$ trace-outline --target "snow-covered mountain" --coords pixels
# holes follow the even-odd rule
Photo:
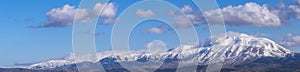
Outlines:
[[[98,61],[109,58],[113,58],[117,57],[118,61],[122,62],[123,61],[139,61],[143,60],[145,61],[149,60],[168,59],[180,59],[180,62],[189,65],[193,64],[198,63],[202,65],[206,65],[212,63],[217,59],[218,60],[225,60],[224,63],[228,65],[233,64],[237,64],[257,59],[263,57],[275,57],[282,58],[287,56],[288,55],[294,53],[289,50],[281,46],[273,41],[266,38],[259,38],[252,36],[244,34],[233,32],[227,32],[227,34],[222,35],[210,38],[204,41],[202,41],[198,43],[196,43],[181,45],[175,48],[167,50],[158,54],[151,54],[146,51],[135,51],[128,55],[124,54],[127,52],[114,52],[118,56],[114,56],[113,52],[108,51],[97,53]],[[38,69],[53,68],[60,67],[66,65],[74,64],[75,63],[74,58],[74,54],[70,54],[70,55],[60,59],[52,60],[35,64],[32,65],[27,68],[32,69]]]

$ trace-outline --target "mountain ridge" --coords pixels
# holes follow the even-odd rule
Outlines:
[[[102,52],[97,54],[98,59],[97,62],[104,63],[100,61],[130,62],[131,61],[146,62],[150,60],[165,59],[169,60],[170,67],[171,63],[177,60],[179,60],[188,66],[191,65],[202,65],[204,66],[209,64],[210,63],[214,63],[213,60],[214,58],[218,58],[221,60],[225,60],[224,65],[234,65],[241,64],[248,61],[254,61],[257,59],[265,57],[274,57],[283,58],[291,54],[293,54],[293,52],[281,46],[273,41],[266,38],[258,38],[244,34],[233,32],[227,32],[227,34],[226,35],[222,35],[210,38],[209,40],[202,41],[202,42],[183,45],[178,46],[175,48],[167,50],[162,53],[150,55],[147,52],[143,51],[135,51],[130,55],[123,55],[127,53],[125,52],[117,52],[116,56],[115,57],[113,53],[112,55],[112,51],[108,51]],[[68,65],[73,65],[73,67],[75,63],[74,58],[74,54],[69,54],[71,55],[67,56],[60,60],[51,60],[44,62],[34,64],[28,67],[28,69],[44,69],[59,68],[68,67]],[[197,63],[199,64],[194,64]]]

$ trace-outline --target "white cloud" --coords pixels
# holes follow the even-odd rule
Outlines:
[[[283,40],[280,44],[284,46],[291,47],[300,46],[300,36],[296,36],[292,34],[288,34],[284,39],[286,40]]]
[[[173,11],[169,11],[168,10],[167,15],[171,16],[175,15],[175,12]]]
[[[189,13],[193,12],[193,9],[188,5],[184,5],[183,8],[179,9],[181,10],[181,12],[185,13]]]
[[[150,42],[145,45],[145,47],[149,49],[150,48],[155,48],[155,46],[166,46],[166,43],[162,41],[152,41],[154,42]]]
[[[144,31],[151,33],[158,34],[162,34],[166,32],[161,28],[155,27],[151,28],[145,28]]]
[[[63,27],[70,26],[72,24],[75,12],[76,12],[76,8],[73,6],[71,6],[67,4],[68,5],[65,5],[61,8],[55,8],[50,11],[46,13],[48,19],[49,20],[44,23],[42,24],[44,25],[34,26],[30,26],[34,28],[49,27]]]
[[[105,7],[106,8],[103,10],[103,11],[101,16],[106,17],[111,17],[109,18],[116,16],[117,9],[114,5],[113,3],[108,3],[107,5],[106,4],[97,3],[94,8],[93,10],[96,10],[94,12],[100,13],[98,12],[103,8]],[[105,5],[107,6],[106,7],[105,6]]]
[[[101,17],[104,17],[104,20],[108,20],[107,19],[111,20],[112,17],[113,19],[116,15],[117,9],[114,5],[113,3],[104,4],[98,3],[96,3],[92,10],[84,9],[77,9],[78,11],[78,13],[82,14],[80,15],[76,18],[78,20],[75,20],[83,23],[89,22],[90,20],[100,16]],[[100,13],[103,8],[102,14],[100,15],[98,14]],[[102,22],[105,23],[110,23],[108,22]]]
[[[204,17],[200,14],[199,14],[195,11],[194,13],[194,10],[189,5],[185,5],[179,10],[181,11],[171,11],[167,12],[167,15],[174,16],[176,16],[173,19],[173,20],[175,24],[173,24],[177,27],[175,28],[185,28],[190,27],[194,25],[198,25],[204,23],[205,23],[205,21]],[[182,13],[184,14],[181,14]]]
[[[193,25],[197,25],[201,24],[205,22],[204,17],[200,15],[197,15],[197,12],[193,12],[193,10],[189,5],[185,5],[179,10],[181,11],[168,11],[166,14],[170,16],[173,16],[174,25],[178,28],[182,28],[191,27]],[[156,15],[152,10],[143,10],[139,9],[136,11],[136,15],[142,17],[152,17]],[[159,34],[161,33],[161,29],[160,31],[159,28],[150,28],[146,30],[148,31],[146,32],[149,32]]]
[[[112,18],[114,18],[116,16],[117,8],[111,3],[106,4],[96,3],[93,9],[92,10],[84,9],[77,9],[80,14],[76,19],[76,21],[84,23],[89,22],[90,20],[100,16],[101,17],[104,17],[104,20],[102,21],[112,20]],[[100,13],[103,8],[102,14],[100,15],[98,14]],[[112,23],[110,22],[102,22],[105,23]]]
[[[256,32],[258,33],[252,34],[252,36],[259,37],[265,37],[270,36],[268,34],[264,33]]]
[[[119,21],[119,19],[113,18],[105,18],[104,20],[103,18],[102,24],[113,24]]]
[[[275,14],[281,19],[281,23],[284,24],[288,24],[291,22],[288,20],[291,20],[289,19],[293,17],[293,15],[290,10],[291,9],[287,8],[286,4],[285,4],[281,2],[276,6],[272,8],[270,7],[269,6],[270,11]]]
[[[146,44],[145,45],[145,46],[149,51],[151,54],[155,54],[163,52],[166,50],[166,43],[162,41],[158,40],[155,40]]]
[[[176,26],[181,28],[190,27],[189,23],[190,20],[193,25],[198,25],[200,24],[207,23],[204,16],[208,17],[212,22],[216,20],[213,19],[220,19],[215,17],[220,17],[219,11],[220,12],[221,11],[223,15],[223,18],[226,24],[226,25],[239,26],[249,26],[268,27],[278,27],[283,25],[286,21],[287,20],[281,20],[282,18],[286,18],[284,17],[281,18],[279,17],[279,12],[278,14],[274,13],[277,11],[273,10],[271,10],[266,6],[268,5],[263,5],[261,6],[255,3],[251,2],[249,2],[244,5],[232,6],[228,6],[221,9],[217,9],[203,12],[197,12],[193,10],[190,6],[186,5],[182,8],[181,7],[181,12],[182,12],[186,15],[184,16],[178,16],[174,18],[174,21]],[[170,15],[178,14],[171,11],[167,14]],[[280,6],[283,7],[284,7],[284,5]],[[284,16],[285,15],[280,15],[280,16]],[[280,14],[284,14],[282,13],[280,13]]]
[[[48,20],[44,23],[42,25],[34,26],[30,26],[30,28],[36,28],[53,27],[64,27],[71,26],[73,22],[75,16],[75,12],[77,11],[81,14],[77,16],[76,20],[80,22],[86,22],[90,21],[90,20],[100,16],[103,17],[105,18],[103,19],[109,19],[113,18],[116,14],[117,9],[116,8],[112,3],[107,4],[107,5],[105,4],[97,3],[92,10],[84,9],[79,9],[74,6],[71,6],[67,4],[60,8],[55,8],[50,11],[46,13]],[[105,7],[105,9],[103,9],[103,11],[101,15],[98,15],[98,14],[103,7]],[[106,23],[111,23],[109,22],[103,22]],[[106,5],[106,8],[105,6]]]
[[[300,19],[300,6],[298,5],[291,5],[290,4],[289,9],[291,9],[295,15],[297,19]]]
[[[204,11],[204,15],[209,16],[207,17],[212,17],[216,15],[218,15],[217,11],[220,10],[222,11],[224,20],[227,25],[242,26],[251,26],[268,27],[277,27],[282,25],[280,18],[275,14],[270,11],[266,5],[261,6],[255,3],[251,2],[249,3],[244,4],[246,5],[240,5],[235,7],[231,6],[226,7],[221,9],[213,10],[205,12]]]
[[[136,11],[136,15],[142,17],[146,18],[147,17],[152,17],[156,15],[152,10],[143,10],[139,9]]]
[[[205,19],[203,17],[195,15],[196,14],[187,14],[180,16],[176,16],[173,20],[175,24],[176,27],[179,28],[185,28],[189,27],[193,25],[198,25],[204,23],[205,23]]]

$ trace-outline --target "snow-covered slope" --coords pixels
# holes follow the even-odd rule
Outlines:
[[[33,69],[41,69],[50,68],[54,68],[66,65],[71,64],[75,63],[74,62],[65,60],[50,60],[48,61],[35,64],[29,66],[28,68]]]
[[[207,64],[215,58],[225,60],[225,64],[229,64],[238,63],[242,62],[246,60],[251,60],[263,57],[284,57],[287,55],[292,53],[291,51],[275,43],[275,42],[265,38],[258,38],[244,34],[237,33],[233,32],[227,32],[227,35],[223,35],[216,37],[214,37],[209,40],[202,42],[200,42],[198,46],[188,45],[184,45],[183,48],[177,48],[172,51],[171,56],[173,57],[177,56],[180,59],[182,59],[188,63],[193,63],[198,61],[202,64]],[[189,48],[184,48],[187,47]]]
[[[214,63],[215,59],[220,60],[225,60],[223,64],[236,64],[241,63],[245,61],[254,60],[258,58],[265,57],[284,57],[287,55],[292,53],[292,52],[279,45],[273,41],[265,38],[258,38],[244,34],[237,33],[233,32],[227,32],[227,34],[226,35],[222,35],[211,38],[202,42],[190,44],[181,45],[175,48],[153,55],[144,51],[135,51],[131,53],[133,54],[127,55],[126,56],[125,52],[115,52],[119,60],[117,61],[130,61],[145,60],[152,59],[150,60],[165,59],[167,58],[172,59],[180,59],[180,61],[186,64],[194,64],[197,62],[200,64],[206,65],[210,63]],[[61,59],[54,60],[50,60],[45,62],[38,63],[30,66],[28,68],[32,69],[36,69],[53,68],[58,67],[69,64],[74,64],[74,54],[70,54],[70,55]],[[97,53],[98,61],[108,57],[112,58],[115,57],[112,51],[107,51],[103,52]]]

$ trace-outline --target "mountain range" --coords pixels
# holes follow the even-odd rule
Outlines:
[[[222,62],[223,66],[221,70],[223,72],[237,71],[238,72],[260,72],[264,72],[268,71],[273,72],[293,72],[300,71],[300,67],[297,65],[300,65],[300,54],[293,52],[271,40],[266,38],[260,38],[252,36],[245,34],[233,32],[228,32],[222,35],[209,38],[206,40],[198,42],[188,44],[180,45],[174,48],[165,50],[161,52],[157,53],[150,53],[146,50],[132,51],[128,53],[124,51],[110,51],[100,52],[96,55],[98,60],[93,62],[82,62],[76,63],[79,64],[85,64],[99,66],[97,65],[102,65],[105,70],[110,72],[129,71],[120,63],[130,63],[134,64],[137,62],[143,63],[148,62],[155,64],[159,64],[159,62],[163,62],[161,66],[155,71],[160,72],[173,72],[178,69],[182,69],[196,66],[198,68],[196,70],[201,72],[206,70],[208,65],[220,62]],[[50,60],[33,64],[27,67],[26,70],[39,71],[66,71],[75,72],[77,71],[77,67],[75,60],[75,54],[71,53],[69,55],[62,58]],[[136,65],[132,65],[131,68],[136,69],[140,69],[136,71],[143,71],[149,69],[156,69],[155,65],[148,65],[142,66]],[[96,70],[90,69],[87,71],[98,71]],[[8,69],[0,69],[1,70],[6,70]]]

